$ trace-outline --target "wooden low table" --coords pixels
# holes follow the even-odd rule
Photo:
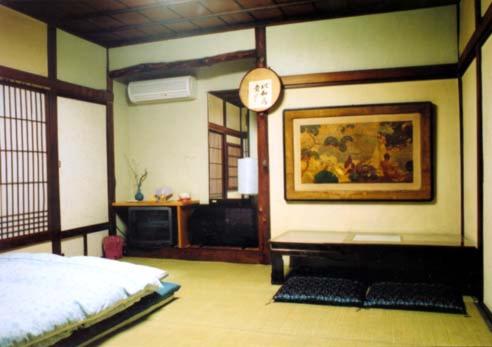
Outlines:
[[[284,265],[282,256],[299,257],[338,257],[342,256],[349,260],[354,259],[359,260],[359,266],[365,262],[362,258],[373,260],[376,256],[378,261],[387,254],[402,254],[407,252],[408,256],[404,260],[412,259],[419,260],[422,254],[433,254],[433,257],[452,257],[459,256],[463,253],[474,249],[468,240],[462,240],[461,235],[441,234],[428,234],[410,233],[406,234],[335,232],[309,231],[287,231],[271,239],[270,244],[272,268],[271,277],[272,284],[280,284],[284,282]]]

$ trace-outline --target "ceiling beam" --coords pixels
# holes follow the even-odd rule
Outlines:
[[[256,58],[256,50],[245,50],[243,51],[237,51],[203,58],[170,62],[154,63],[145,63],[111,71],[109,74],[110,78],[126,81],[141,79],[142,76],[150,76],[153,78],[157,78],[167,76],[177,72],[189,71],[196,68],[211,66],[219,63],[244,59]]]

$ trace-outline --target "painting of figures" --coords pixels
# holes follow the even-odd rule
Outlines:
[[[429,200],[431,195],[430,166],[430,130],[432,107],[430,103],[379,105],[368,107],[353,106],[338,108],[288,110],[284,112],[284,133],[286,161],[286,198],[297,198],[312,200],[347,199],[406,200]]]

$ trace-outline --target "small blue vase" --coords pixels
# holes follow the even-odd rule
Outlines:
[[[144,198],[144,196],[141,191],[140,188],[139,188],[136,193],[135,196],[135,200],[140,201],[142,201]]]

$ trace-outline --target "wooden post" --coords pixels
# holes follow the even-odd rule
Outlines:
[[[107,169],[108,191],[108,211],[109,233],[111,235],[116,235],[116,215],[112,206],[113,202],[115,202],[115,188],[116,184],[115,173],[115,164],[114,141],[114,127],[113,104],[114,97],[111,97],[106,103],[106,134],[107,156]],[[106,49],[107,75],[107,93],[113,96],[113,81],[109,74],[109,51]]]
[[[57,112],[57,90],[51,89],[47,94],[46,110],[47,120],[47,144],[48,160],[47,164],[48,176],[48,229],[51,233],[52,245],[52,252],[55,254],[62,254],[61,245],[61,231],[60,208],[59,174]],[[48,29],[48,77],[50,81],[57,81],[57,61],[56,28],[50,25]]]
[[[270,254],[268,244],[270,237],[270,198],[269,175],[268,131],[268,112],[258,112],[257,117],[258,156],[258,220],[259,245],[260,257],[260,262],[266,264],[270,263]],[[266,34],[265,27],[255,27],[256,51],[256,67],[266,67]]]

